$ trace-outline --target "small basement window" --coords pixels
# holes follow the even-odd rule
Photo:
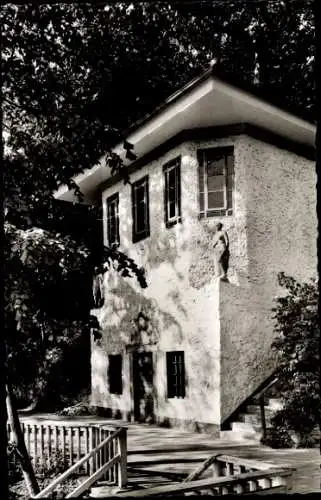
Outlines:
[[[118,354],[116,355],[109,355],[108,358],[109,363],[108,366],[108,371],[109,393],[112,394],[116,394],[121,395],[123,391],[122,378],[122,355]]]
[[[185,398],[185,374],[184,355],[184,351],[174,351],[166,353],[167,377],[167,398]]]

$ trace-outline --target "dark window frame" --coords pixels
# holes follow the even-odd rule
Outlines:
[[[186,387],[185,364],[185,356],[184,351],[167,351],[166,354],[166,364],[167,386],[167,398],[178,398],[183,399],[186,395]]]
[[[149,179],[148,175],[141,178],[132,184],[132,217],[133,221],[132,230],[132,239],[133,243],[135,243],[150,236],[149,210]],[[145,200],[144,201],[145,208],[144,219],[144,229],[138,232],[137,223],[137,201],[136,194],[138,188],[142,187],[143,185],[145,191],[144,196]]]
[[[119,193],[115,193],[107,198],[106,201],[106,207],[107,229],[107,237],[108,245],[111,246],[119,246],[120,242],[119,225]],[[110,222],[112,217],[110,215],[110,208],[112,205],[116,205],[116,214],[114,223],[115,227],[115,237],[113,242],[113,237],[111,233],[111,224]]]
[[[123,382],[122,377],[123,373],[123,359],[122,354],[118,354],[114,355],[108,355],[108,378],[109,392],[110,394],[121,395],[123,394]]]
[[[234,146],[227,146],[223,147],[215,147],[200,149],[197,152],[199,167],[199,200],[200,218],[215,216],[228,216],[233,215],[234,203],[233,196],[234,198]],[[208,178],[208,165],[210,156],[215,156],[224,158],[224,178],[225,182],[224,186],[224,207],[216,208],[209,208],[208,203],[208,195],[209,191],[207,182]]]
[[[164,219],[166,227],[169,228],[178,223],[182,223],[181,210],[181,158],[180,156],[168,162],[163,166],[164,182]],[[175,215],[170,218],[169,207],[170,202],[169,187],[169,174],[174,171],[175,173]]]

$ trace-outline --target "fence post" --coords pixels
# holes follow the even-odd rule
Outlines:
[[[216,477],[220,477],[222,474],[222,466],[221,462],[217,461],[216,461],[212,464],[213,476]]]
[[[127,485],[127,429],[123,427],[118,437],[118,444],[119,448],[120,460],[118,464],[118,484],[119,488],[125,488]]]
[[[266,439],[267,435],[267,431],[265,413],[265,407],[264,394],[262,394],[259,399],[260,409],[260,413],[262,432],[262,438],[265,439]]]

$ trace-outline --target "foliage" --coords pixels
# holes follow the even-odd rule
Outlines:
[[[43,457],[41,462],[37,463],[34,468],[36,475],[39,479],[44,479],[53,478],[61,474],[69,468],[70,464],[67,459],[67,458],[63,456],[62,452],[58,450],[59,451],[53,451],[44,453]]]
[[[124,129],[150,111],[171,93],[212,63],[227,72],[275,93],[276,88],[288,103],[297,105],[304,109],[312,109],[314,100],[314,79],[313,72],[314,40],[312,2],[308,1],[282,1],[254,2],[240,1],[234,2],[204,2],[194,10],[192,5],[140,2],[129,5],[120,3],[112,4],[8,4],[2,8],[3,42],[2,58],[3,72],[3,105],[5,124],[9,134],[8,144],[13,154],[5,171],[5,186],[10,195],[10,211],[30,213],[30,207],[47,205],[56,186],[63,182],[76,189],[72,176],[91,166],[105,155],[116,169],[123,165],[111,152],[112,144],[125,137]],[[29,173],[21,179],[21,170]],[[25,197],[19,197],[21,188]]]
[[[94,407],[87,403],[80,403],[75,405],[64,408],[63,409],[59,411],[59,415],[70,417],[83,416],[93,415],[94,416],[98,416],[97,410]]]
[[[272,422],[274,429],[282,429],[298,436],[299,443],[307,438],[320,421],[321,406],[320,401],[320,357],[319,346],[320,332],[318,310],[318,283],[312,280],[308,283],[301,284],[293,278],[279,273],[279,283],[285,293],[276,299],[276,306],[274,310],[276,322],[276,331],[278,335],[273,344],[273,348],[277,351],[279,359],[278,372],[279,381],[282,388],[281,393],[283,404],[282,410],[278,411],[274,417]]]
[[[271,428],[267,428],[266,437],[261,439],[261,444],[267,446],[277,449],[286,449],[294,447],[294,442],[288,430],[282,426],[272,425]]]
[[[8,482],[9,486],[10,486],[16,483],[22,479],[22,473],[20,465],[17,460],[17,459],[15,451],[15,447],[13,445],[9,444],[7,448],[8,464]]]

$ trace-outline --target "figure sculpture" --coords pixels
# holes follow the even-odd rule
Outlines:
[[[227,280],[227,275],[229,259],[229,239],[227,233],[223,228],[223,224],[219,222],[216,226],[216,231],[214,235],[213,247],[215,252],[216,262],[217,275],[219,279],[223,280]]]
[[[99,273],[99,271],[97,267],[95,269],[95,274],[93,280],[93,298],[94,306],[95,308],[99,308],[103,306],[104,304],[104,277],[103,273]]]

